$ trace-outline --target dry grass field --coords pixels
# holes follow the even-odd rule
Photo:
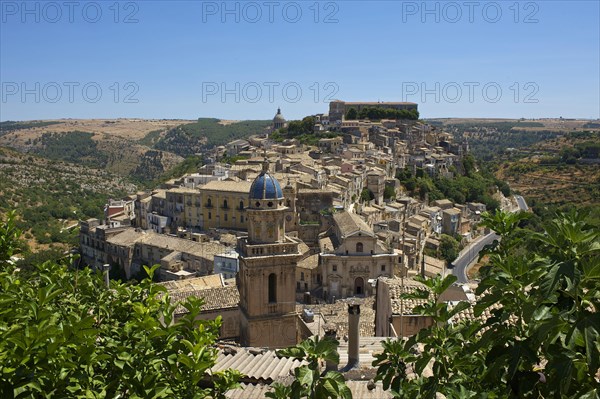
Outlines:
[[[37,127],[12,131],[0,137],[0,145],[13,147],[18,149],[26,147],[27,140],[33,140],[39,137],[44,133],[60,133],[76,131],[95,133],[94,139],[98,141],[108,138],[116,138],[133,141],[137,141],[142,139],[150,132],[159,130],[165,132],[169,129],[179,125],[195,122],[190,120],[157,120],[135,119],[116,119],[112,120],[98,119],[61,119],[59,120],[46,120],[43,122],[59,122],[59,123],[42,127]]]

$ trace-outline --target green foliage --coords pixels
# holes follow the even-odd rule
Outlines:
[[[600,393],[600,383],[597,378],[600,360],[600,226],[590,224],[578,213],[560,214],[547,223],[542,234],[518,228],[527,216],[523,214],[510,214],[500,211],[493,215],[485,214],[483,224],[497,232],[502,238],[488,249],[489,264],[480,271],[482,279],[476,291],[479,298],[473,313],[480,318],[458,323],[450,320],[469,305],[462,303],[453,307],[436,300],[453,280],[437,278],[423,281],[432,293],[428,302],[417,309],[418,313],[431,317],[433,325],[405,341],[389,341],[373,364],[379,367],[377,377],[399,397],[417,397],[434,398],[437,391],[451,398],[550,398],[596,398]],[[406,367],[411,364],[418,377],[406,380]],[[405,296],[424,299],[429,293],[419,291]],[[422,377],[421,373],[428,364],[432,369],[432,377]]]
[[[0,157],[0,165],[5,173],[0,181],[0,190],[3,194],[0,199],[0,212],[8,213],[13,209],[16,213],[16,223],[21,230],[30,232],[39,243],[46,244],[56,242],[76,244],[77,238],[73,229],[67,229],[81,219],[102,217],[104,205],[109,197],[118,198],[126,193],[114,186],[124,185],[113,177],[104,172],[81,173],[82,169],[73,165],[50,161],[42,161],[37,157],[13,161]],[[14,171],[5,166],[14,161]]]
[[[367,188],[363,188],[362,192],[361,190],[360,198],[361,202],[368,202],[374,199],[375,198],[373,192]]]
[[[94,133],[76,131],[63,133],[44,133],[41,137],[42,148],[37,151],[38,154],[47,158],[55,160],[60,160],[95,167],[105,167],[108,162],[108,156],[98,150],[96,141],[93,140]]]
[[[577,143],[572,147],[563,147],[560,154],[560,162],[563,162],[567,164],[574,164],[578,162],[581,158],[588,159],[598,159],[600,156],[600,141],[587,141],[585,142]]]
[[[154,144],[156,144],[160,138],[161,133],[163,133],[163,130],[154,130],[146,134],[143,138],[138,140],[138,144],[144,145],[150,147],[154,146]]]
[[[484,203],[489,211],[493,211],[499,208],[500,204],[497,200],[492,197],[496,189],[500,188],[502,192],[510,194],[510,189],[506,183],[494,177],[487,169],[477,170],[473,156],[468,156],[463,159],[461,168],[465,171],[465,175],[457,175],[452,178],[447,178],[443,177],[435,178],[431,177],[421,169],[417,169],[416,175],[412,176],[411,171],[407,168],[403,170],[399,170],[396,175],[400,182],[412,196],[418,196],[423,199],[428,195],[430,201],[447,198],[451,200],[455,203],[463,204],[467,202],[477,202]]]
[[[270,134],[269,138],[274,141],[274,142],[279,143],[283,142],[284,138],[283,136],[285,133],[285,129],[278,129]]]
[[[308,116],[300,120],[290,121],[287,127],[279,129],[271,134],[270,138],[277,142],[282,142],[286,139],[295,139],[304,145],[317,146],[320,139],[325,138],[332,138],[340,136],[340,133],[330,132],[322,132],[314,133],[314,125],[316,122],[316,118],[312,116]]]
[[[9,121],[0,122],[0,137],[10,132],[18,130],[36,128],[44,127],[56,124],[63,123],[57,121],[35,122],[36,121],[29,122]]]
[[[224,156],[221,160],[222,163],[231,164],[231,165],[235,163],[240,160],[244,160],[249,158],[248,157],[239,155],[235,155],[237,156]]]
[[[172,152],[181,156],[186,157],[200,153],[210,147],[217,145],[223,145],[230,141],[237,139],[246,138],[254,134],[262,134],[272,121],[257,120],[243,121],[227,124],[221,124],[219,119],[211,118],[199,118],[197,122],[181,125],[169,130],[163,137],[158,140],[154,146],[157,149]]]
[[[442,233],[440,240],[440,244],[439,248],[440,256],[442,259],[446,260],[448,264],[454,261],[458,257],[459,251],[459,242],[453,237]]]
[[[349,120],[356,120],[358,117],[358,113],[356,109],[354,108],[350,108],[346,114],[346,119]]]
[[[7,263],[14,254],[21,250],[19,240],[21,232],[16,226],[14,222],[15,218],[15,212],[11,211],[6,216],[5,220],[1,220],[0,229],[0,267]]]
[[[406,110],[402,110],[388,109],[377,107],[365,107],[359,111],[356,119],[367,119],[371,120],[392,119],[419,120],[419,112],[414,109]]]
[[[289,122],[287,128],[283,129],[287,137],[291,138],[303,135],[309,135],[313,133],[314,125],[316,121],[315,117],[311,116],[307,116],[300,121],[295,120]]]
[[[196,155],[194,156],[190,156],[170,170],[161,176],[160,181],[166,181],[174,178],[178,178],[186,174],[191,173],[197,173],[199,168],[203,166],[203,160],[202,156]]]
[[[267,397],[275,399],[291,398],[296,399],[305,398],[324,399],[335,398],[352,399],[352,393],[345,383],[344,377],[337,371],[320,372],[320,363],[326,361],[339,363],[339,355],[336,350],[340,342],[328,337],[321,339],[317,335],[304,341],[294,347],[283,349],[276,352],[281,356],[292,357],[300,360],[304,360],[309,363],[295,369],[295,379],[289,387],[279,383],[272,384],[273,391],[266,393]]]
[[[218,336],[220,321],[196,321],[202,304],[198,298],[190,298],[183,304],[190,313],[172,323],[176,304],[171,304],[165,287],[153,284],[148,278],[138,285],[126,285],[112,281],[109,290],[104,286],[102,276],[89,270],[69,270],[67,266],[51,261],[38,265],[32,270],[20,270],[4,260],[15,246],[14,224],[9,220],[0,227],[0,242],[6,243],[0,254],[0,398],[40,398],[44,397],[67,398],[186,398],[223,397],[226,390],[235,386],[239,373],[231,371],[210,374],[210,369],[215,363],[218,351],[212,346]],[[146,268],[150,278],[158,266]]]
[[[541,141],[557,137],[559,133],[545,130],[543,124],[538,122],[512,121],[505,122],[470,122],[453,124],[445,126],[454,134],[455,141],[460,142],[467,138],[472,153],[476,155],[479,160],[491,161],[495,159],[508,148],[524,148]],[[522,130],[522,128],[541,128],[538,130]]]
[[[396,195],[396,192],[394,187],[390,186],[385,186],[384,192],[383,196],[385,200],[391,200],[395,199]]]

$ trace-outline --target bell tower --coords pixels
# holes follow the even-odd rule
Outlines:
[[[241,345],[248,346],[279,348],[292,346],[297,343],[297,316],[295,308],[295,269],[299,257],[298,240],[285,235],[285,217],[287,209],[284,196],[279,182],[268,172],[268,161],[265,160],[262,171],[251,185],[249,196],[249,205],[246,210],[249,236],[238,239],[238,248],[240,255],[240,269],[238,275],[241,314],[240,333]]]
[[[283,190],[284,200],[284,204],[287,208],[285,214],[285,231],[288,232],[297,230],[297,224],[298,220],[296,208],[296,191],[295,184],[291,183],[289,177],[287,183]]]

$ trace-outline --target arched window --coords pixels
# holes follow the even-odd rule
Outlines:
[[[359,243],[356,244],[356,252],[363,252],[363,244],[359,242]]]
[[[240,201],[239,205],[239,209],[242,210],[244,209],[244,205],[243,201]]]
[[[212,201],[209,197],[207,200],[207,207],[211,207],[212,205]]]
[[[275,273],[271,273],[268,278],[268,299],[269,303],[275,303],[277,300],[276,290],[277,282],[277,278]]]
[[[223,208],[227,209],[228,207],[228,202],[229,201],[225,200],[223,202]]]

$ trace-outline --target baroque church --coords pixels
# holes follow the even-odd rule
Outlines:
[[[296,345],[298,338],[298,323],[296,311],[295,280],[296,266],[300,256],[299,247],[301,240],[286,235],[286,215],[288,211],[280,184],[268,171],[268,160],[264,161],[262,170],[251,185],[249,196],[249,205],[247,209],[248,236],[238,239],[238,251],[241,255],[237,282],[240,295],[240,343],[245,346],[280,348]]]

